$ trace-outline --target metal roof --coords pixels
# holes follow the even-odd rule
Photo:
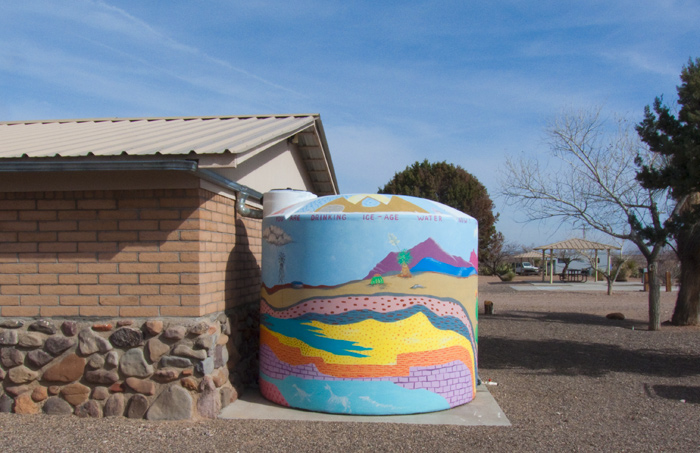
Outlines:
[[[533,248],[536,250],[606,250],[620,250],[622,247],[594,242],[583,239],[574,238],[547,245],[540,246]]]
[[[112,118],[0,122],[0,159],[100,157],[117,156],[180,156],[193,153],[198,155],[237,154],[263,150],[287,139],[294,137],[318,195],[338,194],[337,182],[319,114],[297,114],[290,115],[136,118]]]
[[[513,258],[524,259],[535,258],[533,259],[539,258],[541,257],[541,253],[533,251],[529,251],[531,252],[526,252],[518,254],[513,256]]]

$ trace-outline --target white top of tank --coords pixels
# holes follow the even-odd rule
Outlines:
[[[265,193],[263,197],[263,217],[273,214],[277,214],[277,212],[289,206],[302,202],[312,200],[318,197],[314,194],[306,191],[290,189],[274,189]]]
[[[277,211],[273,215],[287,216],[320,213],[340,213],[349,214],[353,213],[362,214],[377,212],[387,213],[396,212],[436,215],[458,218],[473,218],[464,213],[446,205],[430,200],[416,197],[400,195],[370,194],[347,194],[345,195],[333,195],[302,201]]]

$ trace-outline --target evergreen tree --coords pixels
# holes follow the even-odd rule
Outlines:
[[[476,178],[461,167],[444,162],[430,163],[427,159],[422,162],[416,162],[401,172],[397,172],[392,179],[383,188],[379,188],[378,193],[385,194],[396,194],[420,197],[436,201],[452,207],[473,217],[478,221],[479,233],[479,256],[485,255],[486,251],[496,233],[495,224],[499,215],[493,213],[493,204],[486,189]]]
[[[641,139],[649,146],[650,150],[663,157],[661,165],[645,165],[639,160],[640,170],[637,177],[644,187],[655,189],[668,189],[680,207],[678,214],[673,215],[666,224],[669,232],[677,241],[677,251],[681,264],[680,289],[671,323],[678,325],[697,325],[700,304],[700,59],[691,59],[681,72],[681,85],[677,87],[679,110],[677,118],[663,102],[662,98],[657,97],[652,108],[646,106],[644,119],[636,128]]]

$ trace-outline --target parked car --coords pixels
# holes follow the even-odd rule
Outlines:
[[[539,268],[533,265],[529,262],[523,262],[516,265],[515,272],[518,275],[539,275],[540,271]]]

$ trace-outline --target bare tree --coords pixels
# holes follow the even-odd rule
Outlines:
[[[545,163],[536,157],[524,157],[507,160],[502,176],[502,193],[511,205],[518,204],[529,221],[558,218],[576,228],[587,226],[612,237],[632,241],[646,259],[650,279],[649,304],[649,330],[658,330],[660,326],[660,285],[657,276],[657,262],[659,254],[667,242],[668,234],[664,220],[678,208],[665,190],[644,189],[635,178],[638,168],[634,162],[637,155],[648,165],[654,165],[655,156],[648,151],[624,121],[618,121],[616,128],[604,121],[599,109],[561,114],[546,130],[550,153]]]
[[[520,252],[522,247],[511,242],[507,242],[502,233],[497,232],[488,246],[479,258],[479,265],[484,267],[487,273],[498,276],[502,281],[504,276],[508,272],[504,272],[504,266],[508,261],[508,259]]]
[[[613,293],[613,286],[619,275],[622,269],[626,264],[627,260],[619,257],[613,260],[613,266],[609,268],[606,266],[600,266],[598,261],[597,256],[587,251],[580,251],[581,256],[591,265],[591,271],[600,275],[607,281],[607,295],[611,296]]]

